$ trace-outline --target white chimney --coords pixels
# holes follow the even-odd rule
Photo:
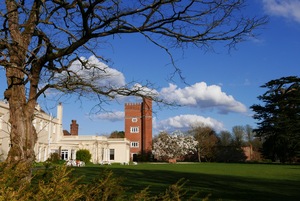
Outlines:
[[[57,107],[57,118],[59,121],[59,125],[62,126],[62,122],[63,112],[63,107],[61,102],[60,102]]]

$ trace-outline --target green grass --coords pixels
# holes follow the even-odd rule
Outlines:
[[[215,163],[194,163],[192,164],[142,164],[126,166],[119,165],[105,166],[93,166],[81,168],[75,168],[74,173],[79,176],[84,175],[84,182],[90,182],[95,175],[99,174],[101,170],[106,168],[110,169],[114,172],[115,176],[124,178],[123,184],[129,188],[128,193],[133,193],[143,189],[149,186],[152,193],[157,194],[164,192],[169,185],[176,183],[179,179],[183,178],[187,180],[185,187],[189,192],[188,196],[198,192],[197,198],[203,198],[210,194],[209,200],[222,200],[277,201],[300,201],[300,165],[260,164],[237,164]]]

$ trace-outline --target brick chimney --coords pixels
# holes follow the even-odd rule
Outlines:
[[[71,135],[75,135],[78,136],[78,130],[79,126],[76,122],[76,120],[72,120],[72,123],[70,125],[70,131]]]

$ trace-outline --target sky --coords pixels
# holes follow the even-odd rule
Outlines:
[[[259,35],[254,39],[240,43],[229,53],[228,48],[217,45],[214,51],[205,51],[195,48],[189,48],[183,51],[179,50],[172,52],[176,62],[185,78],[185,83],[176,74],[171,81],[170,78],[174,70],[166,53],[141,36],[137,35],[124,35],[114,39],[101,49],[97,50],[100,54],[104,51],[110,60],[109,66],[110,72],[114,75],[109,81],[118,84],[131,82],[144,83],[148,81],[154,84],[155,90],[163,97],[176,101],[182,107],[169,107],[159,104],[153,104],[153,136],[163,131],[185,130],[196,124],[204,124],[212,127],[218,132],[225,130],[231,131],[233,126],[249,125],[255,128],[256,122],[252,117],[253,113],[249,107],[254,104],[261,104],[257,98],[266,91],[260,86],[271,80],[287,76],[300,76],[300,0],[253,0],[248,2],[248,6],[245,11],[250,14],[260,16],[268,15],[269,23],[256,31]],[[79,135],[107,135],[114,131],[124,131],[124,103],[129,102],[141,102],[140,99],[132,97],[115,100],[101,104],[102,110],[94,109],[97,102],[85,99],[79,100],[74,97],[63,98],[59,100],[54,95],[38,101],[45,111],[56,117],[56,105],[58,101],[62,101],[63,107],[63,128],[69,131],[71,120],[76,120],[79,125]],[[5,75],[3,70],[0,70],[0,91],[5,91]],[[90,55],[83,55],[98,65],[105,65]],[[3,99],[3,93],[0,93],[0,99]]]

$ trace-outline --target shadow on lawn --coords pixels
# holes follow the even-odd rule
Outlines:
[[[127,168],[111,168],[107,167],[114,172],[115,176],[124,178],[124,186],[129,188],[128,192],[129,194],[138,192],[143,189],[149,186],[149,190],[156,195],[163,192],[171,185],[183,178],[188,181],[187,182],[184,189],[188,190],[187,197],[189,197],[198,192],[197,199],[195,200],[200,200],[210,194],[211,194],[209,200],[225,200],[266,201],[286,200],[291,201],[300,200],[300,182],[288,180],[276,180],[258,179],[243,177],[220,175],[197,173],[190,173],[161,170],[146,170]],[[105,168],[101,167],[85,167],[84,169],[76,168],[74,172],[75,175],[84,175],[84,182],[89,182]]]

